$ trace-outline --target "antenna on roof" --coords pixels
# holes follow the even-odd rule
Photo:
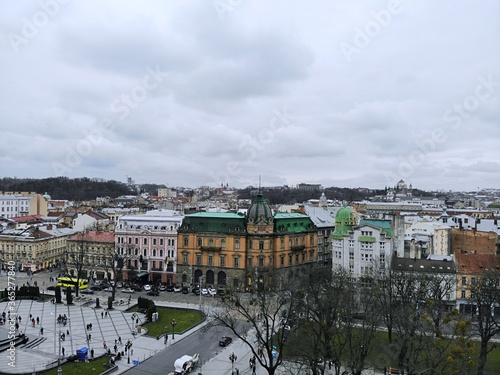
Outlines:
[[[259,175],[259,192],[261,189],[261,175]]]

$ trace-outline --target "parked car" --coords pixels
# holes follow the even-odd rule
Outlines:
[[[104,289],[99,285],[95,285],[89,288],[94,291],[100,291]]]
[[[178,293],[182,291],[182,288],[179,286],[174,286],[173,291],[176,293]]]
[[[175,285],[171,284],[169,284],[168,286],[167,284],[166,291],[169,292],[173,292],[175,288]]]
[[[123,293],[133,293],[135,292],[134,289],[130,288],[125,288],[121,290]]]
[[[227,336],[222,336],[219,342],[219,346],[225,347],[230,344],[232,343],[232,338]]]
[[[217,293],[220,297],[224,297],[226,294],[225,290],[223,289],[219,289],[217,292]]]
[[[143,290],[147,291],[151,291],[152,287],[150,286],[152,285],[146,284],[143,286]]]
[[[90,289],[84,289],[79,292],[82,294],[94,294],[94,290]]]
[[[160,285],[159,290],[160,291],[166,291],[167,290],[167,286],[165,285]]]
[[[158,296],[160,295],[159,291],[155,290],[152,290],[148,292],[147,295],[152,296]]]
[[[201,294],[204,295],[208,295],[209,293],[208,294],[208,289],[204,288],[201,289]]]
[[[200,295],[200,289],[198,288],[193,288],[192,291],[192,293],[196,295]]]
[[[135,290],[136,291],[141,291],[144,289],[139,285],[136,284],[131,287],[131,288]]]
[[[116,286],[118,287],[116,288],[123,288],[124,286],[122,282],[117,282]]]
[[[183,287],[185,288],[182,288],[182,294],[188,294],[189,293],[189,289],[187,287]]]
[[[103,290],[107,292],[112,292],[113,290],[113,288],[112,287],[108,287]]]
[[[217,290],[214,288],[208,288],[208,293],[212,296],[216,296],[217,294]]]

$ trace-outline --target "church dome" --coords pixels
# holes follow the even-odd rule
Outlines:
[[[267,203],[264,199],[262,194],[263,193],[259,192],[256,198],[251,205],[247,212],[247,218],[249,223],[262,224],[267,224],[272,223],[273,217],[271,209]]]
[[[46,191],[45,194],[42,196],[46,201],[51,200],[51,197]]]

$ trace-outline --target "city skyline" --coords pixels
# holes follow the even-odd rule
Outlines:
[[[499,152],[500,72],[498,38],[500,4],[494,1],[466,2],[363,1],[354,3],[320,1],[310,4],[297,1],[215,1],[77,2],[48,0],[1,4],[2,33],[0,69],[3,73],[0,115],[0,158],[3,176],[26,178],[66,177],[94,177],[124,181],[131,175],[137,183],[156,183],[171,186],[256,186],[261,174],[263,185],[277,186],[307,183],[341,187],[381,189],[395,184],[401,179],[421,190],[468,191],[498,187]]]

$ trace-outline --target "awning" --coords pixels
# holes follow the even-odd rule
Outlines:
[[[136,277],[139,278],[140,278],[149,274],[148,272],[140,272],[138,273],[137,273]]]

